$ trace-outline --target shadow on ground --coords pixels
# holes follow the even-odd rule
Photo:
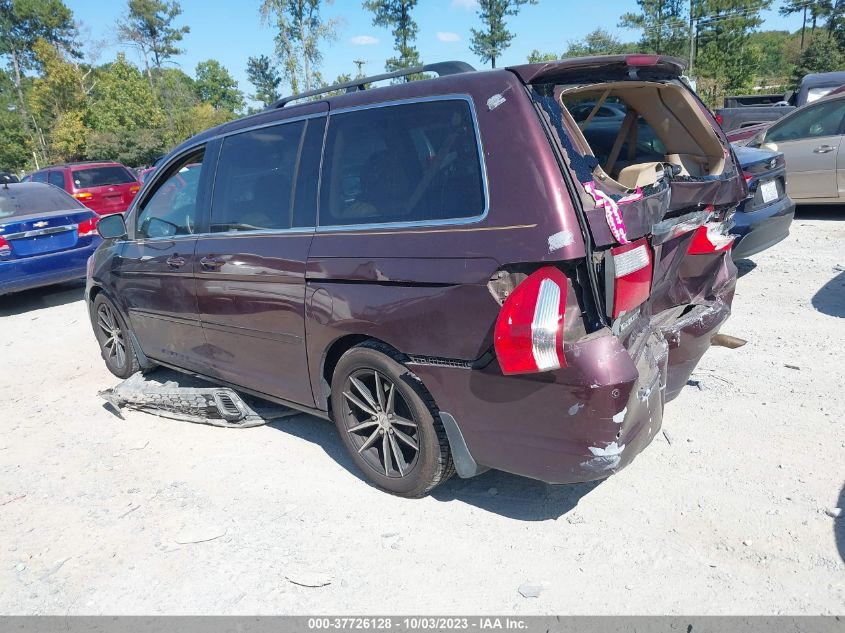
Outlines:
[[[54,307],[81,300],[84,296],[84,281],[80,281],[34,289],[6,295],[0,296],[0,316],[11,316],[21,314],[39,309]]]
[[[758,266],[755,262],[749,259],[742,259],[735,262],[735,264],[738,270],[738,277],[740,278],[744,276],[754,270]]]
[[[798,205],[796,208],[795,221],[806,220],[822,220],[845,221],[845,205]]]
[[[456,475],[433,491],[430,496],[441,502],[459,502],[469,504],[489,512],[521,521],[533,521],[554,520],[568,513],[576,506],[580,499],[594,489],[601,482],[560,486],[556,486],[498,471],[490,471],[471,479],[461,479]],[[320,446],[328,456],[360,480],[362,485],[368,485],[357,467],[348,454],[338,435],[333,423],[304,414],[294,417],[272,422],[268,426],[304,439]]]
[[[813,297],[811,301],[815,309],[822,313],[841,318],[845,318],[845,270],[826,283]]]
[[[581,499],[598,486],[601,482],[565,485],[551,485],[499,471],[492,470],[471,479],[461,479],[456,475],[433,491],[430,495],[438,501],[446,503],[456,502],[465,503],[495,514],[522,521],[541,521],[558,519],[573,510]],[[306,414],[302,414],[270,421],[267,426],[311,442],[322,448],[326,455],[359,479],[362,485],[368,485],[358,468],[348,454],[332,422]],[[214,386],[197,378],[168,369],[160,368],[149,375],[152,380],[161,383],[173,381],[182,387]],[[272,403],[254,399],[270,407],[276,407]],[[236,432],[249,433],[248,428]],[[244,396],[248,401],[254,398]]]

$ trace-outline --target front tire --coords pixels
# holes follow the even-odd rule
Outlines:
[[[93,319],[95,334],[100,347],[101,355],[109,371],[119,378],[127,378],[140,370],[140,365],[131,342],[125,322],[116,307],[110,300],[101,293],[95,297],[92,307]]]
[[[348,350],[338,362],[332,378],[331,395],[333,419],[350,456],[369,481],[385,491],[404,497],[422,497],[453,474],[454,468],[445,431],[440,420],[439,412],[431,396],[419,380],[401,361],[401,356],[386,346],[375,343],[366,343]]]

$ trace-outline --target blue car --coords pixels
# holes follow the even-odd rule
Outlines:
[[[734,216],[734,226],[730,232],[738,237],[733,244],[732,255],[734,260],[743,259],[760,252],[785,239],[788,235],[795,211],[795,205],[786,192],[786,173],[783,153],[762,149],[739,146],[733,146],[749,186],[749,197],[741,203]]]
[[[87,261],[101,241],[95,229],[99,216],[62,190],[51,185],[40,183],[11,183],[4,179],[0,183],[0,295],[77,279],[85,278]]]

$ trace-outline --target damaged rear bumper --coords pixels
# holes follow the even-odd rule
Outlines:
[[[650,326],[644,326],[629,352],[609,330],[604,330],[574,345],[567,353],[568,367],[559,371],[521,376],[504,376],[495,361],[483,369],[467,369],[429,364],[412,364],[412,369],[424,382],[440,406],[457,424],[468,452],[479,467],[489,467],[553,483],[571,483],[603,478],[623,468],[650,442],[661,426],[668,361],[668,346],[662,334]]]
[[[469,455],[472,468],[459,468],[459,474],[467,476],[489,467],[555,484],[582,482],[604,478],[624,468],[648,445],[661,428],[664,404],[679,392],[729,313],[729,303],[720,299],[699,305],[679,316],[640,318],[626,337],[627,345],[607,329],[588,336],[566,349],[567,367],[558,371],[505,377],[495,361],[481,370],[425,363],[409,364],[431,392],[441,409],[459,429],[460,451]]]

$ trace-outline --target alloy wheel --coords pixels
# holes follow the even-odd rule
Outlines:
[[[356,450],[373,470],[382,475],[391,478],[406,477],[416,466],[420,452],[417,422],[407,402],[395,384],[381,373],[371,369],[362,369],[352,373],[347,379],[343,393],[346,429]]]
[[[101,344],[107,356],[107,360],[117,367],[123,367],[126,361],[126,345],[123,333],[119,325],[115,314],[111,307],[104,303],[99,306],[97,310],[97,324],[101,331],[104,337]]]

